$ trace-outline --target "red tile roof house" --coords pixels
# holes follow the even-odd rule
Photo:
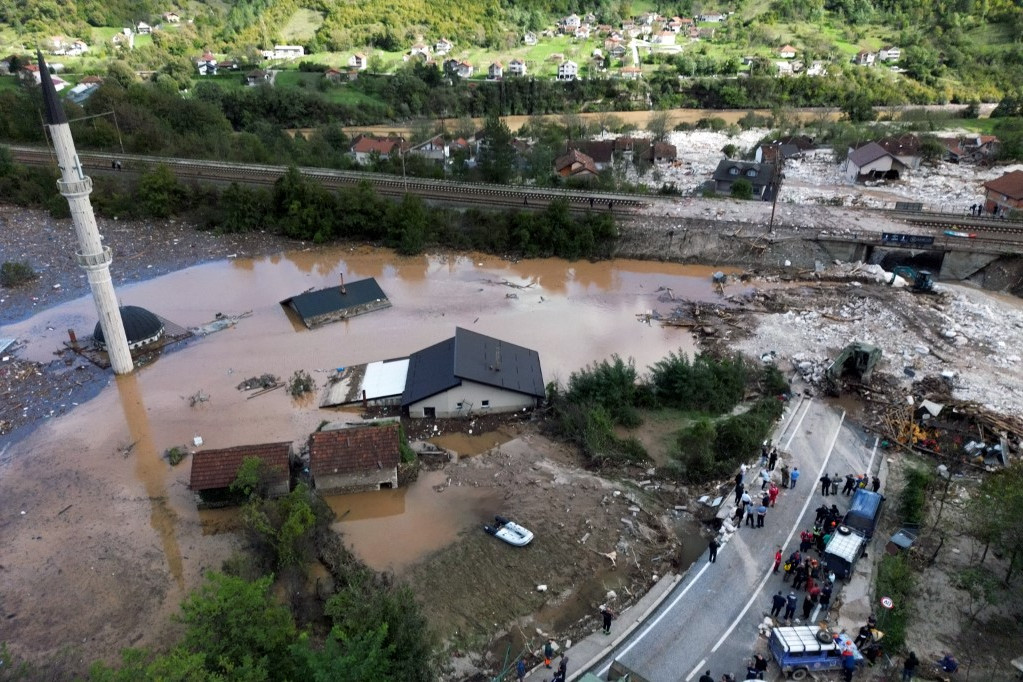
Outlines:
[[[403,138],[393,137],[378,138],[371,136],[359,136],[353,140],[351,151],[359,165],[364,165],[370,162],[374,153],[382,157],[399,154],[408,148]]]
[[[291,442],[236,446],[230,448],[198,451],[192,457],[189,487],[196,495],[199,508],[211,508],[236,504],[242,501],[239,496],[230,491],[230,485],[237,477],[238,471],[246,457],[255,457],[265,462],[267,474],[268,495],[272,497],[286,495],[290,489],[290,472],[289,467]]]
[[[998,178],[988,182],[984,186],[986,193],[985,209],[990,213],[1004,217],[1013,211],[1023,211],[1023,171],[1016,170],[1005,174]]]
[[[399,424],[390,424],[381,426],[366,426],[360,425],[334,430],[321,431],[311,434],[309,441],[309,467],[315,489],[321,493],[347,493],[398,487],[397,468],[400,461]]]

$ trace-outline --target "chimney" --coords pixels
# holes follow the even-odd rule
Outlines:
[[[340,275],[340,291],[342,295],[346,295],[347,293],[346,288],[344,282],[344,277],[342,272]]]

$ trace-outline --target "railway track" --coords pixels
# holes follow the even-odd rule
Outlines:
[[[646,198],[634,195],[562,189],[540,189],[483,183],[472,183],[405,177],[379,173],[300,167],[302,175],[332,189],[352,187],[364,182],[371,184],[379,194],[387,196],[416,195],[430,201],[492,208],[542,208],[557,200],[566,200],[572,211],[601,210],[631,213],[648,205]],[[169,168],[180,178],[225,184],[232,182],[271,186],[287,172],[287,167],[136,155],[83,152],[78,155],[82,166],[88,170],[110,173],[123,172],[138,173],[161,163]],[[52,166],[56,162],[49,149],[23,146],[10,146],[10,151],[15,161],[31,165]],[[115,163],[121,163],[117,170],[111,166]]]

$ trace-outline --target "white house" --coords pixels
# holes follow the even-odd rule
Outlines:
[[[526,32],[523,38],[523,42],[528,46],[535,46],[538,41],[536,34],[532,32]]]
[[[889,62],[898,61],[901,56],[901,51],[899,47],[895,46],[888,46],[881,49],[878,53],[878,61]]]
[[[489,80],[499,80],[503,79],[503,65],[498,61],[489,64],[487,78]]]
[[[558,65],[557,80],[564,81],[568,81],[575,80],[578,75],[578,65],[573,61],[569,60],[563,62]]]
[[[173,12],[167,12],[162,15],[163,19],[169,23],[180,23],[180,16]]]
[[[786,61],[777,61],[776,64],[779,76],[792,75],[793,73],[793,66],[792,62]]]
[[[876,63],[877,53],[864,50],[859,52],[854,59],[854,63],[864,66],[872,66]]]
[[[434,44],[434,53],[439,56],[444,56],[451,52],[454,46],[452,42],[445,38],[442,38]]]
[[[812,77],[824,76],[827,75],[827,67],[823,61],[815,60],[807,68],[805,74]]]
[[[136,32],[141,35],[142,34],[151,34],[153,29],[150,25],[144,22],[139,22],[136,26]]]
[[[622,79],[631,80],[638,80],[642,78],[642,68],[637,66],[630,66],[628,67],[622,67],[620,74]]]
[[[653,36],[649,42],[660,45],[675,45],[676,34],[669,31],[662,31]]]
[[[347,64],[350,68],[354,68],[361,71],[367,69],[368,61],[366,56],[362,53],[356,53],[350,57]]]
[[[295,45],[275,45],[273,49],[274,59],[283,59],[290,60],[302,57],[305,53],[304,47]]]
[[[443,137],[438,135],[424,142],[410,148],[409,153],[437,162],[443,163],[450,157],[450,145],[445,141]]]
[[[430,55],[430,48],[427,44],[417,43],[410,48],[409,54],[409,58],[420,57],[424,59],[429,59]]]
[[[509,75],[516,76],[525,76],[527,72],[527,67],[525,61],[518,59],[514,59],[509,62],[508,71]]]
[[[796,55],[796,49],[792,46],[787,44],[779,49],[779,56],[784,59],[793,59]]]
[[[467,61],[460,61],[456,68],[456,72],[459,77],[463,79],[467,79],[472,77],[474,72],[474,68],[472,64]]]
[[[846,160],[846,176],[850,181],[866,180],[898,179],[901,172],[907,171],[907,166],[900,161],[877,142],[870,142],[854,150],[850,149]]]
[[[562,20],[562,26],[565,33],[574,33],[581,25],[581,20],[579,16],[573,13],[569,15]]]
[[[201,57],[196,61],[197,68],[199,75],[217,75],[218,62],[210,51],[205,51]]]
[[[535,407],[545,398],[545,390],[538,353],[533,350],[457,327],[454,337],[411,354],[402,403],[402,410],[414,418],[443,418],[502,412],[514,412]]]

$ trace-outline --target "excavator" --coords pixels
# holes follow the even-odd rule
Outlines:
[[[892,269],[892,277],[888,284],[893,285],[897,276],[900,276],[909,282],[911,290],[917,293],[934,293],[934,281],[932,273],[927,270],[917,270],[909,266],[899,265]]]

